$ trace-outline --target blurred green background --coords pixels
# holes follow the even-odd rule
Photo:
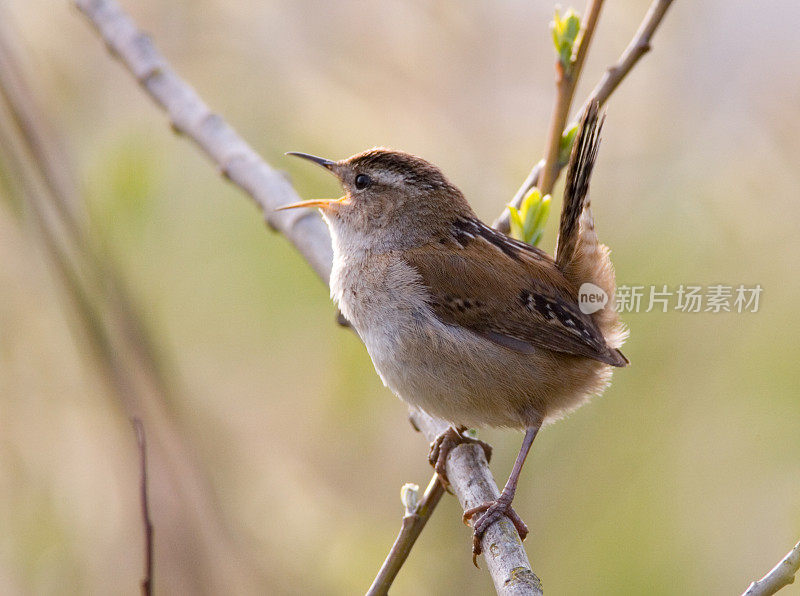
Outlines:
[[[765,572],[800,538],[800,417],[798,236],[800,165],[800,56],[796,36],[800,6],[788,0],[764,4],[677,1],[656,36],[654,47],[611,99],[592,195],[597,229],[612,250],[620,284],[762,285],[759,313],[628,313],[630,368],[618,371],[607,393],[540,435],[524,473],[515,507],[532,529],[526,547],[547,594],[736,594]],[[92,236],[118,270],[152,336],[172,392],[164,408],[172,435],[151,432],[157,593],[350,594],[365,592],[399,529],[403,482],[428,483],[427,444],[406,422],[406,407],[382,386],[355,334],[337,326],[326,288],[287,242],[265,228],[261,214],[185,140],[178,137],[68,2],[6,0],[0,3],[6,27],[13,28],[26,75],[76,174]],[[552,2],[423,0],[381,2],[124,0],[123,5],[152,37],[179,73],[269,161],[289,173],[302,197],[338,196],[337,185],[322,172],[282,156],[288,149],[341,158],[377,144],[401,148],[438,163],[487,222],[493,220],[541,154],[553,98]],[[0,202],[0,588],[3,594],[136,594],[143,569],[136,446],[126,411],[104,385],[26,210],[5,184]],[[491,593],[489,575],[471,567],[470,537],[454,498],[445,497],[397,579],[393,594]],[[649,4],[639,0],[606,2],[576,99],[579,104],[627,44]],[[496,446],[492,468],[501,485],[510,470],[522,433],[488,430],[481,435]],[[172,485],[160,452],[167,435],[184,447],[171,450],[170,470],[191,469],[192,487]],[[543,246],[552,250],[557,218],[552,216]]]

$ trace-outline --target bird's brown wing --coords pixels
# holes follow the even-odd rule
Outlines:
[[[546,253],[508,238],[473,218],[456,220],[450,236],[420,248],[404,251],[404,260],[418,272],[430,295],[430,306],[438,318],[448,324],[462,326],[496,343],[518,352],[531,353],[538,348],[587,357],[616,366],[623,366],[628,363],[618,350],[610,349],[591,318],[579,310],[576,292]]]

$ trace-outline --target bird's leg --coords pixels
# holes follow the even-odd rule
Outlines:
[[[520,474],[526,458],[538,431],[540,426],[527,428],[527,430],[520,451],[517,457],[510,476],[500,495],[496,500],[487,502],[465,511],[463,518],[466,524],[476,514],[481,514],[475,521],[473,527],[473,561],[482,552],[481,539],[488,528],[503,515],[507,516],[514,525],[518,532],[521,539],[524,540],[528,533],[528,528],[511,506],[515,493]]]
[[[463,426],[457,427],[450,426],[433,441],[430,446],[429,461],[445,486],[449,485],[446,472],[446,460],[451,450],[457,446],[464,443],[471,443],[479,445],[483,450],[487,460],[490,461],[492,453],[492,447],[487,443],[476,438],[470,437],[464,434],[467,429]]]

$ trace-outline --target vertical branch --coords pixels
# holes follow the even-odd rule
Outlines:
[[[141,583],[142,596],[152,596],[153,544],[153,527],[149,512],[146,439],[143,424],[139,418],[133,418],[132,423],[135,430],[140,462],[140,495],[142,519],[144,530],[145,563],[144,568],[144,576]]]
[[[602,6],[604,0],[589,0],[584,21],[583,31],[578,40],[575,56],[572,60],[570,68],[566,69],[559,58],[556,62],[556,83],[557,91],[555,104],[551,118],[546,146],[544,163],[541,173],[539,187],[543,195],[550,194],[559,172],[559,155],[562,137],[569,115],[574,94]]]

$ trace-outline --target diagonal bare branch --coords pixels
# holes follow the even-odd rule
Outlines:
[[[314,212],[273,212],[278,207],[301,199],[281,172],[269,166],[246,142],[240,135],[217,114],[213,113],[193,89],[178,76],[150,40],[116,2],[109,0],[76,0],[75,4],[97,29],[111,51],[131,73],[151,98],[168,114],[173,130],[184,135],[197,145],[217,167],[220,173],[251,196],[261,209],[268,224],[287,237],[302,254],[321,278],[327,282],[330,272],[332,253],[327,227]]]
[[[636,64],[651,48],[650,44],[652,37],[662,21],[673,0],[655,0],[650,6],[641,23],[639,28],[617,62],[608,68],[601,79],[584,104],[578,111],[579,115],[591,101],[596,100],[601,106],[605,103],[617,87]]]
[[[742,596],[770,596],[776,593],[784,587],[793,583],[795,579],[795,575],[800,571],[800,541],[794,547],[774,568],[758,581],[754,581],[747,589]]]

